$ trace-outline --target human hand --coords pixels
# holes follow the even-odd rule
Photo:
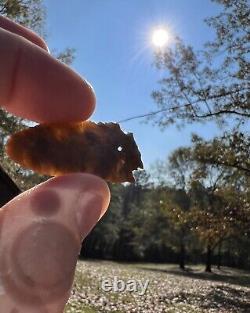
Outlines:
[[[23,193],[8,203],[0,209],[0,312],[9,313],[62,313],[69,296],[81,242],[103,215],[108,207],[110,196],[106,183],[98,177],[88,174],[77,173],[53,178]],[[94,110],[95,102],[94,93],[90,85],[68,67],[51,57],[43,40],[30,31],[0,16],[0,104],[8,111],[18,116],[38,122],[74,121],[87,119]]]

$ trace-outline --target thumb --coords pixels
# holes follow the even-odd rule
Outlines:
[[[21,313],[42,312],[58,313],[62,311],[68,299],[73,280],[75,268],[82,241],[105,212],[108,206],[110,195],[106,183],[98,177],[88,174],[71,174],[53,178],[44,183],[39,185],[15,198],[0,210],[0,312],[17,312]]]

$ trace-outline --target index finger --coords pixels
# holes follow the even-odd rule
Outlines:
[[[35,33],[29,29],[28,29],[21,25],[17,24],[6,17],[0,16],[0,28],[2,28],[6,30],[16,34],[23,37],[40,47],[48,51],[48,48],[44,40]]]
[[[87,119],[93,112],[95,105],[95,96],[92,88],[90,84],[67,66],[50,56],[47,52],[31,42],[20,36],[10,32],[0,27],[0,104],[9,112],[24,118],[39,122],[77,121]]]

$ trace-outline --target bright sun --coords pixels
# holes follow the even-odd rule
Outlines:
[[[159,47],[160,48],[165,46],[169,40],[169,34],[167,30],[163,28],[159,28],[155,30],[154,29],[152,36],[152,42],[155,47]]]

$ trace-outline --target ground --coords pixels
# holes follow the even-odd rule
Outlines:
[[[199,313],[203,312],[216,313],[250,313],[250,272],[242,271],[230,268],[223,268],[219,271],[215,269],[213,274],[204,273],[202,266],[193,266],[186,272],[179,271],[177,265],[137,264],[124,264],[112,262],[98,261],[79,261],[77,267],[74,285],[71,296],[64,313],[94,313],[98,312],[127,313],[133,312],[140,313],[158,313],[162,312],[177,313]],[[107,278],[114,279],[114,276],[127,282],[130,279],[140,280],[144,283],[148,278],[149,282],[148,289],[144,295],[139,295],[138,292],[104,292],[101,287],[102,280]]]

